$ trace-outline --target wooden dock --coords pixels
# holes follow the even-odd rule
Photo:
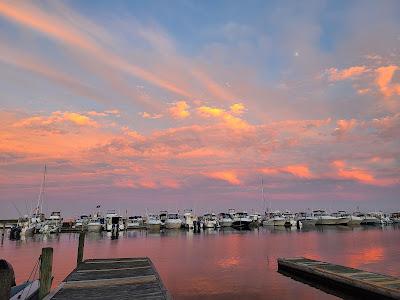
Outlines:
[[[400,278],[365,271],[320,261],[313,260],[301,257],[296,258],[278,258],[278,271],[286,275],[312,285],[313,282],[318,283],[317,287],[327,291],[341,291],[340,294],[347,293],[353,295],[362,296],[367,298],[371,297],[382,299],[400,299]],[[322,288],[328,285],[328,289]],[[302,281],[303,277],[307,281]]]
[[[165,288],[153,264],[149,258],[145,257],[141,258],[126,258],[104,259],[88,259],[79,264],[54,291],[47,295],[44,299],[66,300],[67,299],[144,299],[148,300],[163,299],[171,299],[171,297]]]

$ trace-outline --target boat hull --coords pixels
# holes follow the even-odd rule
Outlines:
[[[339,217],[336,222],[336,225],[347,225],[349,223],[350,219],[350,217]]]
[[[353,226],[360,225],[363,219],[360,217],[351,216],[349,221],[347,225]]]
[[[103,227],[102,224],[88,224],[87,228],[88,232],[98,232],[102,231]]]
[[[161,228],[161,223],[157,223],[159,224],[147,224],[146,227],[148,230],[154,231],[158,230],[158,232]]]
[[[337,218],[333,218],[334,217],[330,218],[318,218],[317,223],[316,221],[316,225],[337,225]]]
[[[230,220],[226,219],[223,219],[219,221],[221,227],[231,227],[233,222],[233,220],[229,219]]]
[[[280,219],[268,219],[263,221],[263,225],[266,226],[285,226],[286,222],[286,220],[282,218],[283,219],[278,218]]]
[[[246,229],[250,228],[251,221],[236,220],[232,222],[232,227],[238,229]]]
[[[317,221],[317,219],[300,219],[297,221],[300,221],[303,227],[304,226],[315,226]]]
[[[177,229],[181,228],[182,223],[180,222],[169,222],[168,219],[165,223],[165,228],[168,229]]]

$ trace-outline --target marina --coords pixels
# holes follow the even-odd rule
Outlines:
[[[112,232],[86,232],[82,259],[106,259],[150,257],[172,299],[201,299],[205,297],[212,299],[245,298],[264,299],[265,294],[283,299],[291,299],[295,296],[299,299],[336,299],[336,295],[325,291],[325,287],[313,288],[313,285],[303,284],[301,280],[294,280],[277,272],[278,268],[277,260],[281,257],[301,257],[333,263],[367,271],[399,277],[398,264],[400,257],[400,250],[398,246],[400,242],[400,229],[397,225],[383,226],[322,226],[291,228],[281,226],[252,228],[248,230],[237,230],[233,228],[204,229],[198,232],[191,230],[162,229],[157,231],[143,229],[124,231],[119,231],[117,240],[112,237]],[[53,247],[53,280],[51,290],[55,290],[69,275],[76,267],[80,233],[37,234],[17,240],[5,239],[0,249],[2,255],[14,268],[17,284],[21,284],[29,277],[35,264],[34,259],[40,256],[43,247]],[[253,274],[248,277],[241,274]]]

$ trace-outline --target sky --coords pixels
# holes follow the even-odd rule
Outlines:
[[[232,208],[263,212],[266,208],[295,211],[307,209],[385,211],[400,210],[400,11],[400,1],[180,1],[4,1],[0,5],[0,218],[14,217],[28,212],[36,205],[45,163],[48,177],[45,192],[44,211],[61,210],[65,217],[93,212],[98,204],[104,210],[112,209],[132,215],[163,210],[193,209],[199,213],[209,211],[218,212]]]

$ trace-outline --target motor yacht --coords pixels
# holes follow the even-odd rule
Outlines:
[[[187,210],[184,211],[183,218],[183,226],[187,229],[193,229],[194,225],[193,225],[196,220],[197,222],[197,217],[194,216],[192,210],[187,209]]]
[[[232,216],[228,213],[220,213],[218,216],[218,221],[221,227],[231,227],[233,222],[233,220]]]
[[[249,217],[247,213],[248,212],[236,212],[233,219],[232,226],[233,227],[237,229],[244,229],[249,228],[252,221]]]
[[[278,211],[273,211],[275,212],[266,213],[266,215],[263,221],[263,226],[285,226],[286,222],[286,220],[284,216]]]
[[[133,216],[129,217],[126,223],[126,226],[128,230],[131,229],[139,229],[144,227],[144,221],[142,216]]]
[[[316,225],[337,225],[338,219],[338,218],[328,214],[325,210],[314,210],[313,213],[314,217],[318,218],[317,219]]]
[[[333,216],[337,218],[336,223],[336,225],[348,225],[348,222],[349,224],[351,218],[350,214],[349,214],[345,211],[337,211],[339,212],[332,213],[332,217]]]
[[[150,230],[160,230],[161,226],[161,221],[158,215],[151,214],[149,215],[148,215],[146,223],[146,228]]]
[[[177,229],[181,228],[182,224],[182,221],[177,213],[168,213],[167,217],[165,221],[165,228],[170,229]]]
[[[305,226],[312,227],[310,226],[315,226],[317,221],[317,218],[312,215],[311,213],[301,212],[299,213],[297,213],[295,217],[298,222],[301,222],[302,226],[307,227]]]
[[[219,224],[218,219],[214,213],[208,213],[204,215],[202,219],[203,219],[203,228],[215,228],[219,227]]]

